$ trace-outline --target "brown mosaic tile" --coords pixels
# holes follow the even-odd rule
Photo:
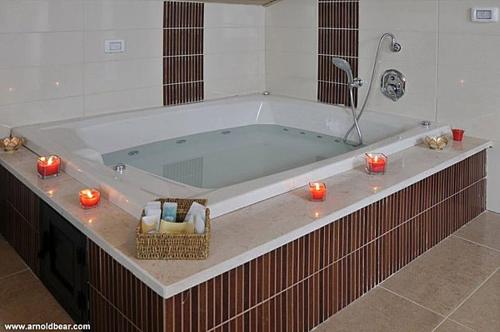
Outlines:
[[[359,15],[356,14],[359,12],[359,1],[319,1],[319,28],[351,29],[355,29],[359,27]]]
[[[139,280],[129,271],[119,264],[103,250],[91,241],[89,240],[88,244],[89,276],[89,282],[92,289],[96,292],[94,298],[98,303],[93,303],[91,297],[91,307],[95,305],[106,306],[112,305],[111,312],[113,318],[116,312],[120,314],[116,319],[120,320],[124,317],[142,331],[159,331],[163,329],[163,314],[164,306],[163,299],[152,290]],[[100,310],[94,311],[94,319],[99,320],[106,319],[99,316]]]
[[[172,105],[190,103],[203,100],[204,96],[203,71],[203,35],[204,3],[188,2],[166,1],[164,4],[164,45],[163,49],[164,59],[163,67],[164,77],[164,87],[163,92],[164,98],[164,105]]]
[[[318,50],[318,101],[330,104],[351,105],[347,84],[347,75],[335,67],[331,62],[332,56],[336,56],[346,59],[351,65],[355,78],[358,74],[359,40],[359,0],[348,1],[340,0],[327,1],[319,0]],[[354,103],[357,104],[357,91],[354,96]]]
[[[33,192],[14,176],[9,173],[6,169],[0,166],[0,178],[2,185],[0,188],[0,232],[3,236],[21,257],[28,266],[32,269],[35,274],[39,275],[39,264],[38,253],[40,249],[39,232],[39,198]]]

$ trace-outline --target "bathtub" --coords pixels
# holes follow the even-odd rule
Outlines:
[[[434,124],[429,127],[423,127],[418,120],[375,112],[366,112],[360,123],[364,136],[365,145],[342,154],[261,177],[217,188],[203,188],[168,179],[129,165],[121,174],[105,165],[103,156],[134,147],[196,134],[254,125],[277,125],[335,137],[342,137],[352,124],[352,118],[348,109],[318,103],[273,96],[254,95],[173,107],[149,109],[81,119],[15,128],[13,133],[27,138],[27,147],[39,155],[56,154],[63,158],[65,172],[86,185],[100,188],[109,200],[137,218],[145,203],[157,197],[202,197],[208,199],[212,216],[216,217],[304,186],[309,182],[327,178],[361,165],[366,152],[378,152],[390,155],[420,143],[425,136],[447,133],[451,130],[447,125]]]

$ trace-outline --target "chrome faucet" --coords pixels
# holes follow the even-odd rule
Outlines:
[[[344,71],[345,71],[348,77],[348,84],[350,92],[351,103],[352,115],[357,114],[353,124],[345,135],[343,140],[346,144],[349,136],[355,128],[359,137],[359,144],[355,145],[356,146],[363,144],[363,141],[359,125],[359,121],[365,110],[371,93],[382,44],[386,39],[390,39],[390,51],[394,53],[399,53],[402,49],[402,45],[397,40],[396,36],[391,33],[384,33],[381,37],[378,44],[372,69],[371,77],[368,81],[368,91],[359,112],[357,112],[354,102],[353,89],[361,87],[363,81],[359,79],[353,78],[352,69],[348,62],[340,58],[333,58],[332,61],[335,66]],[[399,99],[404,93],[406,80],[402,74],[399,76],[392,76],[397,78],[394,80],[388,80],[388,88],[387,92],[393,99]]]
[[[335,57],[331,60],[335,66],[346,73],[348,80],[349,93],[351,110],[353,118],[354,126],[358,135],[359,140],[357,144],[351,144],[355,146],[359,146],[363,144],[363,138],[362,134],[361,129],[358,122],[358,116],[354,98],[354,89],[360,88],[364,82],[361,78],[354,78],[351,66],[345,59]],[[348,134],[343,139],[344,143],[348,143]]]

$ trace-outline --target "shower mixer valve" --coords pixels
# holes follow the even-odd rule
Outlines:
[[[404,96],[406,89],[406,77],[400,72],[394,69],[390,69],[385,72],[382,77],[381,88],[383,94],[395,102]]]

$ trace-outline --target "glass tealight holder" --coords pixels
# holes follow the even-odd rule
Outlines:
[[[324,201],[326,198],[327,192],[327,188],[325,183],[315,182],[311,183],[309,183],[309,191],[311,196],[310,196],[312,201]]]
[[[37,163],[37,171],[40,178],[44,179],[57,176],[60,174],[61,166],[61,158],[55,154],[47,157],[42,156],[38,158]]]
[[[99,205],[100,201],[101,195],[99,191],[95,189],[83,189],[85,190],[81,190],[79,194],[80,204],[83,209],[90,209],[95,208]]]
[[[386,170],[388,162],[388,160],[387,156],[381,153],[368,153],[365,155],[366,169],[367,173],[370,174],[375,174],[377,175],[384,174]]]

